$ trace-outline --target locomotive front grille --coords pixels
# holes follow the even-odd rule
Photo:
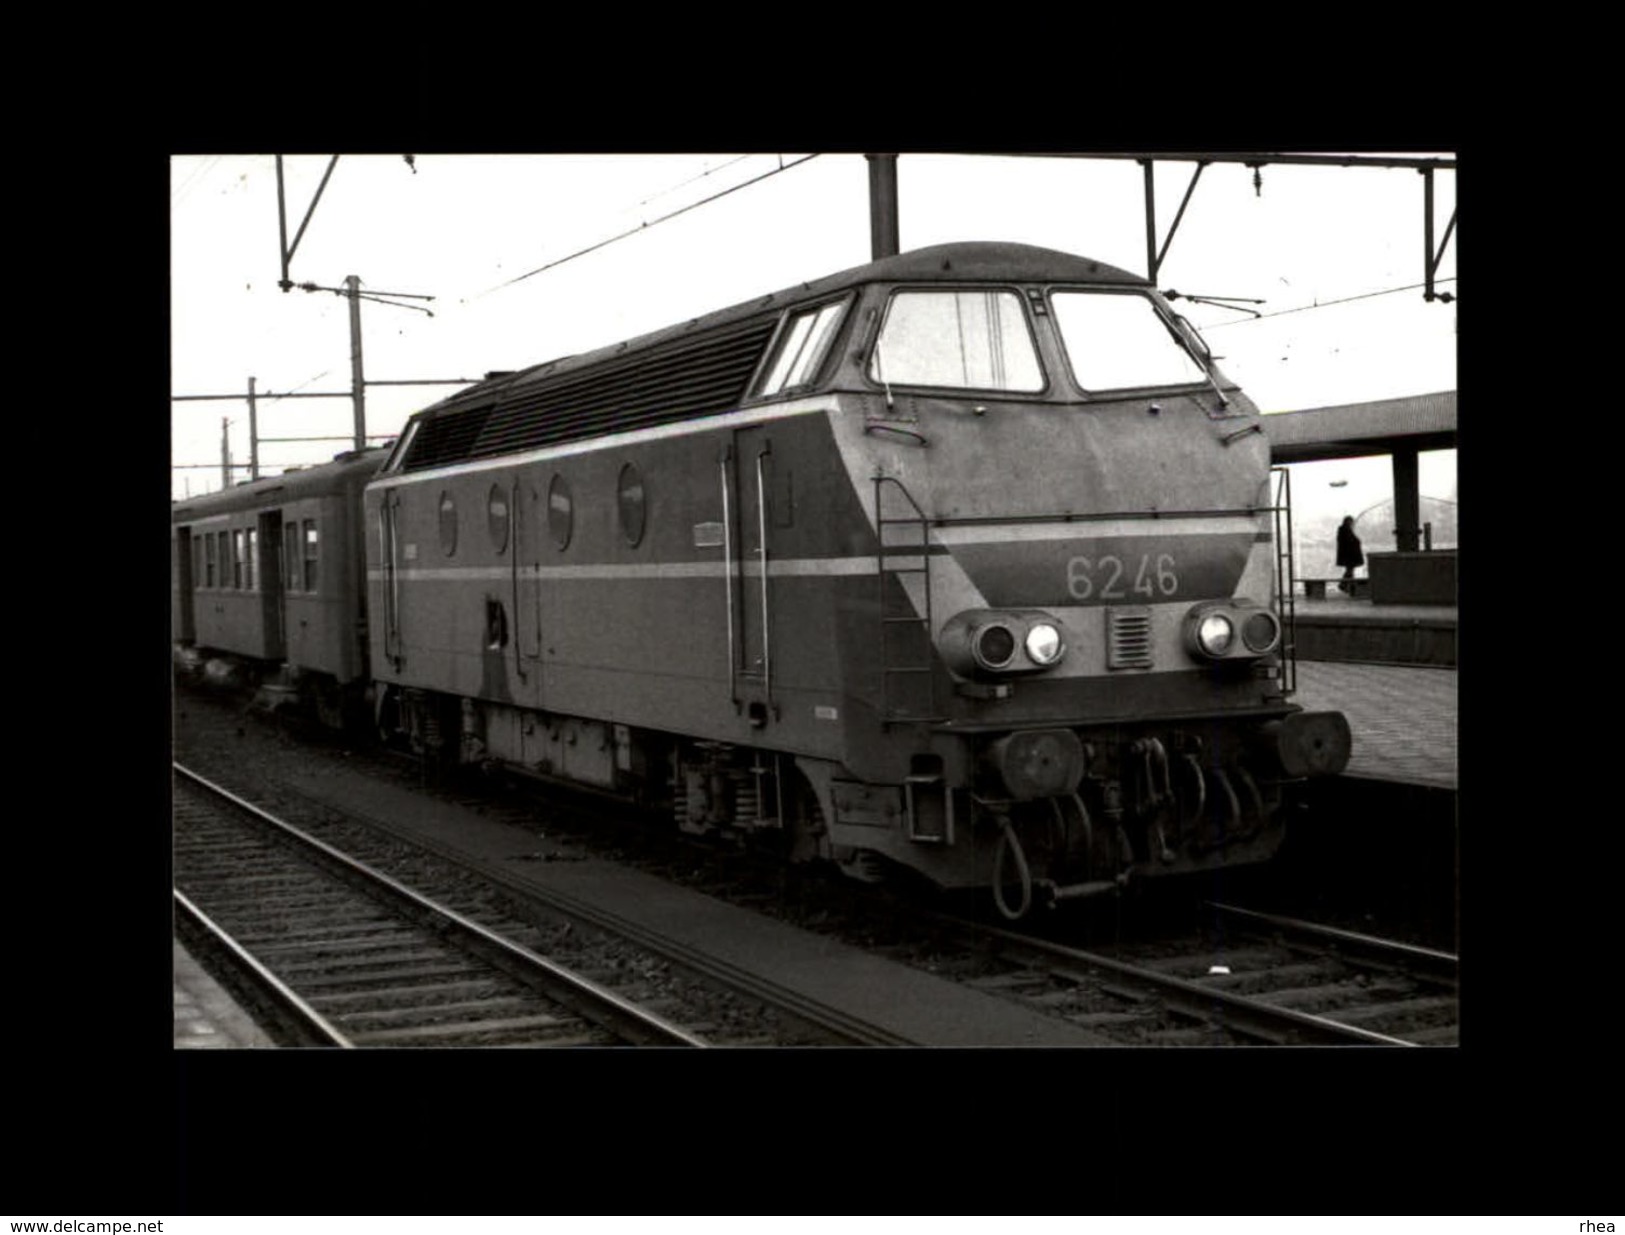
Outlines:
[[[1114,670],[1152,667],[1150,609],[1143,606],[1118,606],[1105,609],[1107,626],[1108,668]]]

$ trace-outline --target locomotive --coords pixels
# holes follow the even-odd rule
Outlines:
[[[1258,409],[1218,369],[1199,336],[1142,277],[1083,257],[1011,243],[953,243],[888,257],[613,346],[488,378],[412,416],[394,445],[175,508],[177,636],[194,657],[227,650],[279,669],[274,688],[311,695],[332,719],[364,710],[381,731],[438,763],[494,765],[593,788],[667,811],[683,832],[751,837],[793,860],[825,859],[864,880],[901,865],[945,889],[988,888],[1005,917],[1150,879],[1269,859],[1284,838],[1283,807],[1300,781],[1342,771],[1351,750],[1346,718],[1291,703],[1291,560]],[[253,647],[232,646],[214,606],[235,604]],[[312,524],[299,504],[319,502],[331,524]]]

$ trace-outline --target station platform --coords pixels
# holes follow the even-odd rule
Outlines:
[[[1346,776],[1454,790],[1457,786],[1458,718],[1457,675],[1454,668],[1425,665],[1393,665],[1298,660],[1297,691],[1293,700],[1308,710],[1337,710],[1346,714],[1352,731],[1353,748]]]
[[[173,942],[174,1048],[181,1049],[271,1048],[276,1045],[221,985],[207,973],[180,941]]]
[[[1322,596],[1294,598],[1294,640],[1299,661],[1328,661],[1426,665],[1455,667],[1456,661],[1457,610],[1455,606],[1410,604],[1377,604],[1366,598],[1339,593],[1334,585]]]

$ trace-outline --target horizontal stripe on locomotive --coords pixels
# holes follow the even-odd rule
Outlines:
[[[1154,512],[1117,512],[1099,515],[1057,515],[1044,520],[1003,520],[993,517],[962,524],[953,519],[929,521],[933,538],[949,546],[1048,540],[1095,540],[1116,537],[1211,535],[1221,531],[1226,535],[1249,534],[1255,542],[1268,543],[1274,538],[1270,531],[1257,529],[1258,511],[1244,509],[1182,516],[1176,515],[1162,516]]]
[[[488,456],[462,463],[378,477],[367,486],[373,491],[434,481],[457,476],[501,471],[601,451],[618,449],[703,433],[749,427],[774,421],[812,415],[835,415],[831,395],[809,400],[799,400],[621,432],[503,455]]]
[[[1149,604],[1232,596],[1258,539],[1250,529],[1237,532],[1100,536],[1075,534],[1066,538],[1012,538],[953,546],[953,556],[990,606],[1096,606]]]
[[[610,563],[532,567],[523,564],[517,573],[519,580],[610,579],[643,580],[651,579],[724,578],[729,565],[722,560],[651,563]],[[824,576],[875,576],[878,561],[872,556],[819,559],[769,559],[768,570],[769,577]],[[511,565],[468,567],[402,566],[393,571],[394,578],[409,581],[467,582],[510,582],[517,574]],[[734,575],[760,576],[760,561],[751,557],[741,567],[736,561],[731,568]],[[368,579],[383,581],[391,576],[387,567],[374,567],[368,569]],[[894,555],[888,555],[888,564],[893,561]]]

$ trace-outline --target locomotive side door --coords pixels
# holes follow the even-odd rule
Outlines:
[[[732,525],[728,530],[733,546],[730,565],[734,585],[730,590],[732,629],[739,631],[737,640],[730,640],[734,659],[732,670],[735,702],[745,708],[755,724],[763,724],[776,713],[774,697],[772,558],[772,514],[773,468],[772,443],[764,426],[736,429],[731,447],[732,466],[724,470],[732,478]]]
[[[397,489],[389,488],[381,493],[378,511],[379,555],[382,571],[381,602],[382,650],[392,669],[399,672],[404,664],[404,644],[401,627],[399,587],[401,566],[400,560],[399,509],[400,502]]]
[[[534,481],[516,477],[509,484],[512,536],[510,567],[510,597],[514,619],[515,664],[519,680],[535,689],[538,683],[542,655],[540,561],[546,528],[546,507]]]

